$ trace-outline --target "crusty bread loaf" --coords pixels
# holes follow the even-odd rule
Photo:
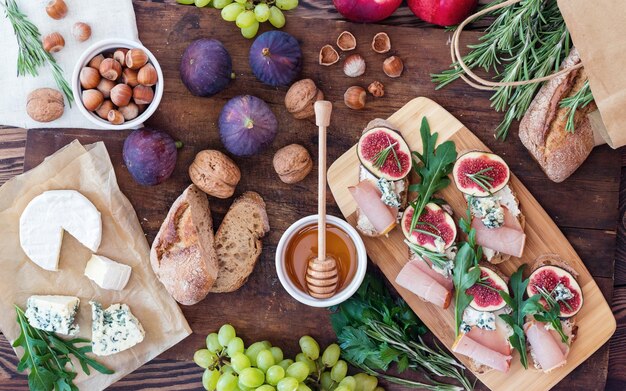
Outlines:
[[[596,109],[595,101],[580,109],[575,114],[575,133],[568,132],[565,128],[567,120],[567,108],[560,108],[560,102],[562,98],[572,96],[582,88],[587,79],[584,67],[564,75],[556,77],[545,83],[533,100],[528,110],[521,121],[519,129],[519,136],[521,141],[551,180],[555,182],[561,182],[571,175],[585,160],[594,146],[593,133],[587,114]],[[572,67],[581,61],[577,51],[574,47],[562,64],[562,68]]]
[[[262,243],[260,239],[270,230],[269,222],[265,207],[265,203],[260,195],[254,192],[246,192],[232,204],[216,234],[215,245],[219,267],[219,273],[211,292],[231,292],[240,288],[247,280],[253,270],[262,250]]]
[[[157,276],[174,299],[184,305],[192,305],[204,299],[209,292],[218,275],[218,263],[214,245],[214,239],[212,222],[207,195],[194,185],[190,185],[178,198],[171,207],[152,245],[150,257],[152,267]]]

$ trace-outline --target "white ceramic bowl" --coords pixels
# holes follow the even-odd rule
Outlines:
[[[80,112],[95,125],[99,128],[118,130],[135,128],[147,120],[156,110],[161,100],[164,88],[163,81],[164,80],[162,70],[155,56],[146,48],[140,44],[134,41],[117,38],[113,39],[103,40],[95,43],[86,50],[80,57],[75,66],[72,78],[72,88],[75,102]],[[88,111],[82,103],[81,94],[82,89],[79,78],[81,69],[86,66],[93,57],[104,52],[114,50],[118,48],[125,48],[129,49],[136,48],[142,49],[148,55],[150,63],[155,67],[158,77],[158,81],[154,88],[154,96],[153,100],[148,106],[145,111],[133,120],[127,121],[120,125],[114,125],[107,121],[101,118],[96,114]]]
[[[316,299],[300,289],[293,283],[287,274],[285,263],[285,254],[287,245],[294,235],[306,226],[317,222],[317,215],[310,215],[299,220],[292,224],[283,234],[277,246],[275,259],[277,272],[280,282],[288,293],[296,300],[304,304],[315,307],[328,307],[336,305],[346,300],[352,296],[360,286],[364,278],[367,267],[367,253],[363,242],[357,231],[348,223],[344,220],[334,216],[327,215],[327,222],[337,226],[347,233],[355,245],[357,254],[357,266],[355,274],[351,282],[342,290],[333,296],[327,299]]]

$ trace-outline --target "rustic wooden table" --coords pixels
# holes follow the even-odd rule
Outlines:
[[[490,109],[488,95],[458,83],[436,92],[428,74],[448,66],[447,32],[420,23],[404,6],[379,27],[340,22],[330,0],[302,1],[298,9],[289,13],[286,30],[301,40],[306,60],[302,75],[314,79],[334,104],[336,113],[331,128],[339,130],[329,135],[329,162],[333,161],[356,141],[361,128],[373,117],[387,117],[414,96],[432,97],[468,126],[493,150],[505,156],[515,172],[559,225],[598,282],[609,302],[613,300],[614,313],[618,321],[618,329],[609,346],[605,346],[556,388],[566,390],[626,390],[626,219],[626,154],[603,147],[596,149],[588,161],[572,178],[560,185],[550,183],[520,144],[514,127],[507,143],[496,142],[491,135],[501,116]],[[86,130],[27,130],[11,128],[0,129],[0,184],[41,162],[43,158],[75,138],[87,143],[103,140],[109,149],[120,185],[135,207],[150,242],[154,236],[171,203],[188,183],[187,166],[197,151],[209,147],[221,147],[213,127],[222,104],[232,96],[244,93],[257,95],[270,103],[283,127],[271,150],[296,141],[315,151],[315,125],[306,121],[293,121],[282,105],[284,89],[265,88],[251,76],[247,64],[248,42],[242,39],[234,27],[220,20],[217,11],[172,5],[173,1],[135,1],[138,26],[143,43],[155,53],[164,69],[167,90],[160,108],[147,125],[158,126],[185,142],[174,176],[158,188],[142,188],[134,184],[121,164],[121,145],[127,132],[97,132]],[[247,339],[271,339],[291,353],[295,350],[295,337],[308,332],[325,343],[333,339],[326,310],[313,310],[295,303],[279,286],[272,266],[275,246],[284,229],[298,218],[315,212],[315,173],[294,188],[277,182],[271,168],[271,151],[256,159],[237,159],[245,177],[237,191],[257,190],[266,198],[273,231],[266,240],[266,251],[247,285],[236,293],[225,296],[213,296],[196,306],[183,309],[194,331],[193,336],[111,387],[118,390],[159,389],[182,390],[200,389],[201,370],[190,360],[192,352],[202,344],[204,336],[226,321],[232,321]],[[178,63],[183,49],[190,41],[201,37],[214,37],[222,40],[233,58],[237,79],[225,92],[210,100],[190,96],[178,79]],[[322,69],[315,64],[317,51],[322,44],[333,42],[338,33],[349,28],[361,42],[358,49],[366,58],[368,69],[365,77],[352,81],[343,76],[340,66]],[[375,69],[383,59],[370,53],[366,47],[373,34],[383,29],[392,37],[393,51],[405,59],[406,71],[401,80],[386,79]],[[344,89],[352,84],[365,84],[379,77],[388,88],[385,98],[369,102],[366,110],[359,112],[349,111],[341,102]],[[7,341],[0,334],[0,390],[27,390],[25,377],[16,373],[16,358]],[[228,206],[229,201],[210,201],[218,223]],[[248,314],[240,311],[254,301],[255,310]],[[479,35],[469,32],[464,36],[469,42]],[[338,209],[331,207],[329,213],[339,215]]]

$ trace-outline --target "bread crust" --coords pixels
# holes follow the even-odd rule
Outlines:
[[[594,147],[593,132],[587,114],[597,109],[595,101],[578,110],[575,114],[575,133],[570,133],[565,129],[567,108],[560,108],[560,102],[562,98],[572,95],[579,90],[587,79],[584,67],[554,78],[544,84],[533,100],[526,113],[520,122],[519,135],[521,141],[551,180],[555,182],[561,182],[571,175],[584,161]],[[569,68],[581,62],[577,49],[572,48],[571,52],[563,62],[561,68]]]
[[[207,195],[194,185],[190,185],[177,199],[171,207],[152,245],[150,255],[151,266],[158,278],[175,300],[184,305],[192,305],[204,299],[209,292],[218,275],[218,264],[214,244],[212,220]]]

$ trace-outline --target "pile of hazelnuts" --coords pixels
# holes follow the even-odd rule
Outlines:
[[[99,54],[91,59],[86,67],[81,70],[79,78],[82,89],[82,103],[87,110],[115,125],[120,125],[135,118],[147,108],[154,98],[154,87],[158,81],[158,75],[154,66],[149,62],[149,58],[144,50],[137,48],[130,49],[120,48],[110,52],[106,52]]]

